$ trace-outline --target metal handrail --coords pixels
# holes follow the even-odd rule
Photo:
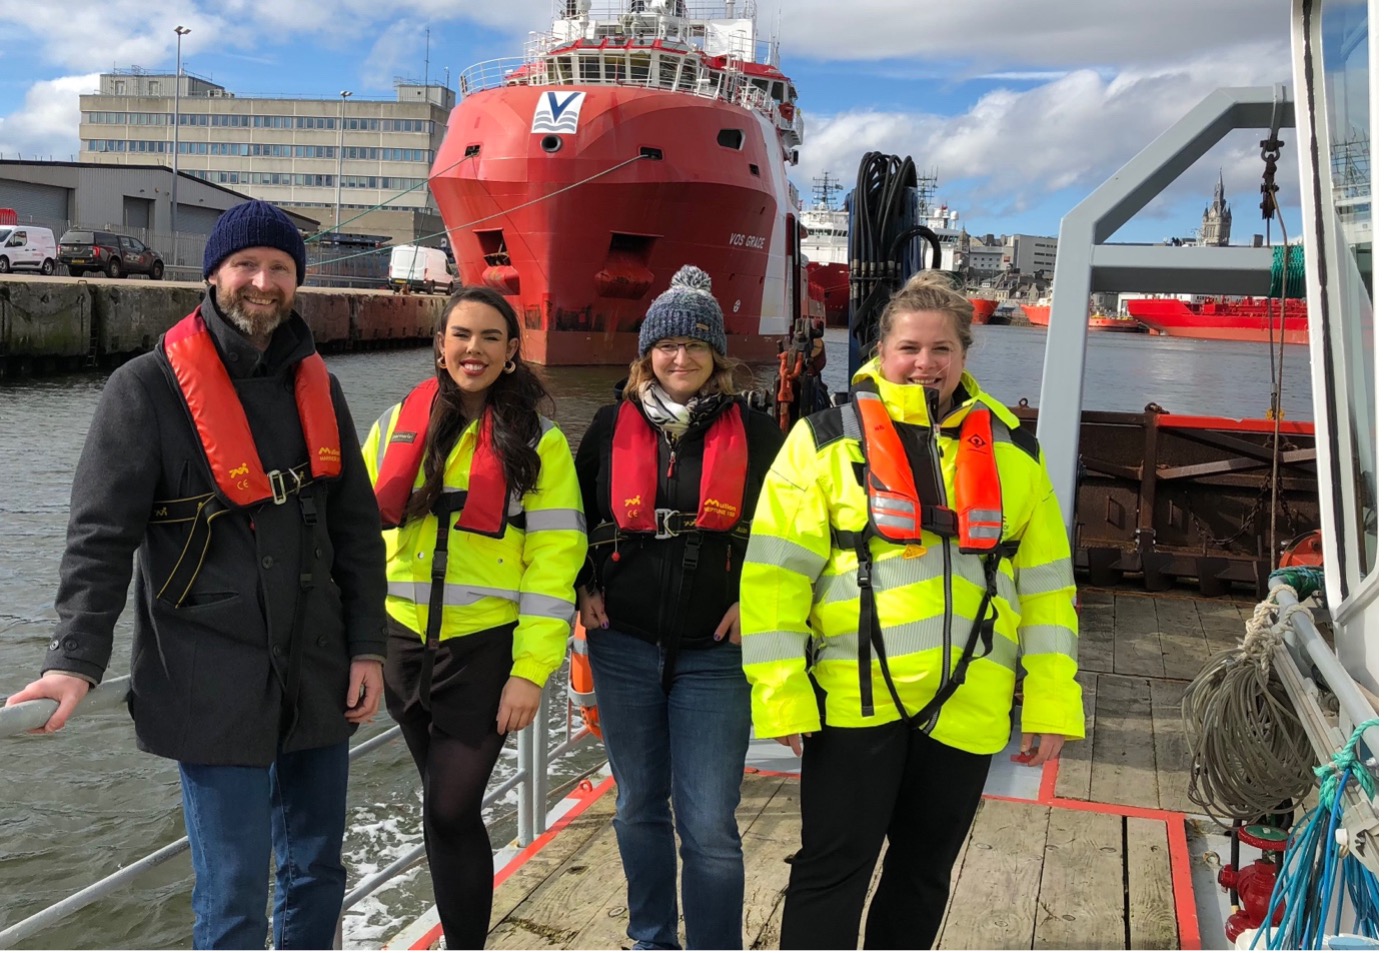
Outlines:
[[[516,845],[526,846],[547,830],[548,763],[571,750],[591,733],[585,726],[573,733],[570,704],[562,741],[550,750],[547,743],[551,730],[547,723],[549,687],[544,688],[533,724],[518,733],[519,755],[516,773],[486,793],[481,807],[491,806],[515,787],[521,788]],[[186,836],[158,849],[60,901],[0,931],[0,949],[7,949],[106,897],[144,873],[189,850]],[[43,726],[58,705],[47,698],[0,709],[0,738],[21,734]],[[425,855],[425,846],[418,845],[380,870],[358,882],[344,898],[343,914],[388,882],[417,864]],[[128,675],[98,685],[81,701],[73,717],[122,705],[130,689]],[[348,754],[352,762],[401,735],[401,729],[396,725],[354,746]]]
[[[50,699],[40,699],[0,709],[0,738],[31,732],[42,727],[57,709],[59,703]],[[102,683],[91,689],[78,705],[73,714],[88,713],[117,707],[124,703],[130,688],[130,676],[122,676]]]

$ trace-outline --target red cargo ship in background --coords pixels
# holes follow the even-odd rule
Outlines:
[[[637,330],[649,304],[683,263],[706,269],[726,318],[729,352],[750,362],[771,359],[794,318],[808,311],[808,283],[798,247],[798,204],[785,167],[795,161],[803,127],[793,84],[776,66],[776,51],[756,41],[754,2],[645,0],[617,3],[557,2],[551,32],[532,39],[527,56],[471,66],[459,81],[463,98],[453,112],[429,182],[445,223],[463,282],[488,285],[507,295],[522,317],[526,359],[546,364],[624,364],[636,356]]]
[[[1189,302],[1173,298],[1128,299],[1126,306],[1129,314],[1156,333],[1205,340],[1270,341],[1307,345],[1308,331],[1306,303],[1299,299],[1246,298],[1237,300],[1213,299],[1197,302]]]

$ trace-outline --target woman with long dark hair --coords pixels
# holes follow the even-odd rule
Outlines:
[[[481,949],[487,934],[492,895],[492,852],[481,811],[482,796],[507,734],[533,722],[545,680],[561,665],[574,612],[573,584],[587,549],[581,500],[570,450],[564,435],[538,409],[550,400],[541,382],[520,356],[520,327],[514,310],[502,296],[483,287],[466,287],[446,303],[434,342],[435,373],[375,422],[363,448],[380,507],[387,550],[389,640],[384,682],[388,709],[401,728],[422,779],[425,839],[437,906],[449,949]]]
[[[628,885],[629,933],[636,949],[679,949],[676,831],[682,846],[681,900],[688,949],[740,949],[745,871],[736,814],[750,731],[750,689],[741,669],[739,577],[755,501],[783,435],[769,416],[749,408],[737,394],[721,310],[704,271],[685,265],[648,309],[621,401],[599,410],[578,448],[577,467],[591,533],[591,558],[578,595],[607,754],[618,788],[615,828]]]

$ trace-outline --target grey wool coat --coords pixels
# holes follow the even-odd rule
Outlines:
[[[342,472],[338,479],[314,484],[318,523],[309,528],[295,497],[225,514],[214,521],[208,552],[188,596],[177,606],[157,595],[185,547],[187,525],[149,523],[155,502],[207,494],[216,488],[188,412],[159,352],[137,357],[112,373],[103,390],[74,476],[68,533],[56,603],[59,622],[43,666],[100,681],[111,658],[114,626],[126,603],[133,561],[137,563],[130,705],[140,749],[186,763],[267,767],[278,753],[341,743],[355,730],[344,717],[350,660],[385,656],[385,554],[376,502],[359,450],[358,437],[338,381],[331,377],[331,393],[341,440]],[[265,470],[302,466],[308,459],[294,395],[295,364],[315,350],[310,331],[297,313],[277,329],[263,354],[219,315],[210,291],[200,308],[243,406]],[[300,592],[300,557],[311,552],[314,587]],[[293,630],[298,599],[305,599],[301,631]],[[314,534],[306,548],[301,533]]]

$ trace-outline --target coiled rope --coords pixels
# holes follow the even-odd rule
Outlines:
[[[1306,285],[1304,251],[1303,245],[1278,245],[1273,248],[1273,256],[1271,268],[1270,296],[1275,298],[1282,297],[1301,299],[1306,297]],[[1287,284],[1284,288],[1285,272]]]
[[[1279,590],[1292,591],[1290,586],[1276,584],[1246,623],[1246,634],[1240,645],[1211,659],[1189,686],[1182,698],[1183,728],[1193,762],[1187,796],[1227,829],[1231,819],[1251,823],[1264,815],[1283,813],[1285,802],[1297,807],[1308,793],[1314,760],[1310,742],[1271,661],[1294,612],[1308,610],[1299,604],[1281,612],[1273,599]]]
[[[1367,800],[1375,799],[1378,780],[1358,755],[1359,743],[1366,729],[1378,724],[1377,717],[1359,725],[1346,744],[1327,764],[1313,768],[1320,782],[1318,803],[1294,828],[1268,906],[1269,911],[1285,906],[1281,924],[1268,935],[1267,949],[1322,950],[1329,924],[1332,934],[1339,934],[1344,921],[1344,901],[1348,895],[1355,913],[1352,933],[1378,939],[1378,877],[1355,854],[1338,848],[1336,833],[1342,822],[1344,795],[1351,783],[1357,784]],[[1260,948],[1271,919],[1267,917],[1254,936],[1251,946]]]

